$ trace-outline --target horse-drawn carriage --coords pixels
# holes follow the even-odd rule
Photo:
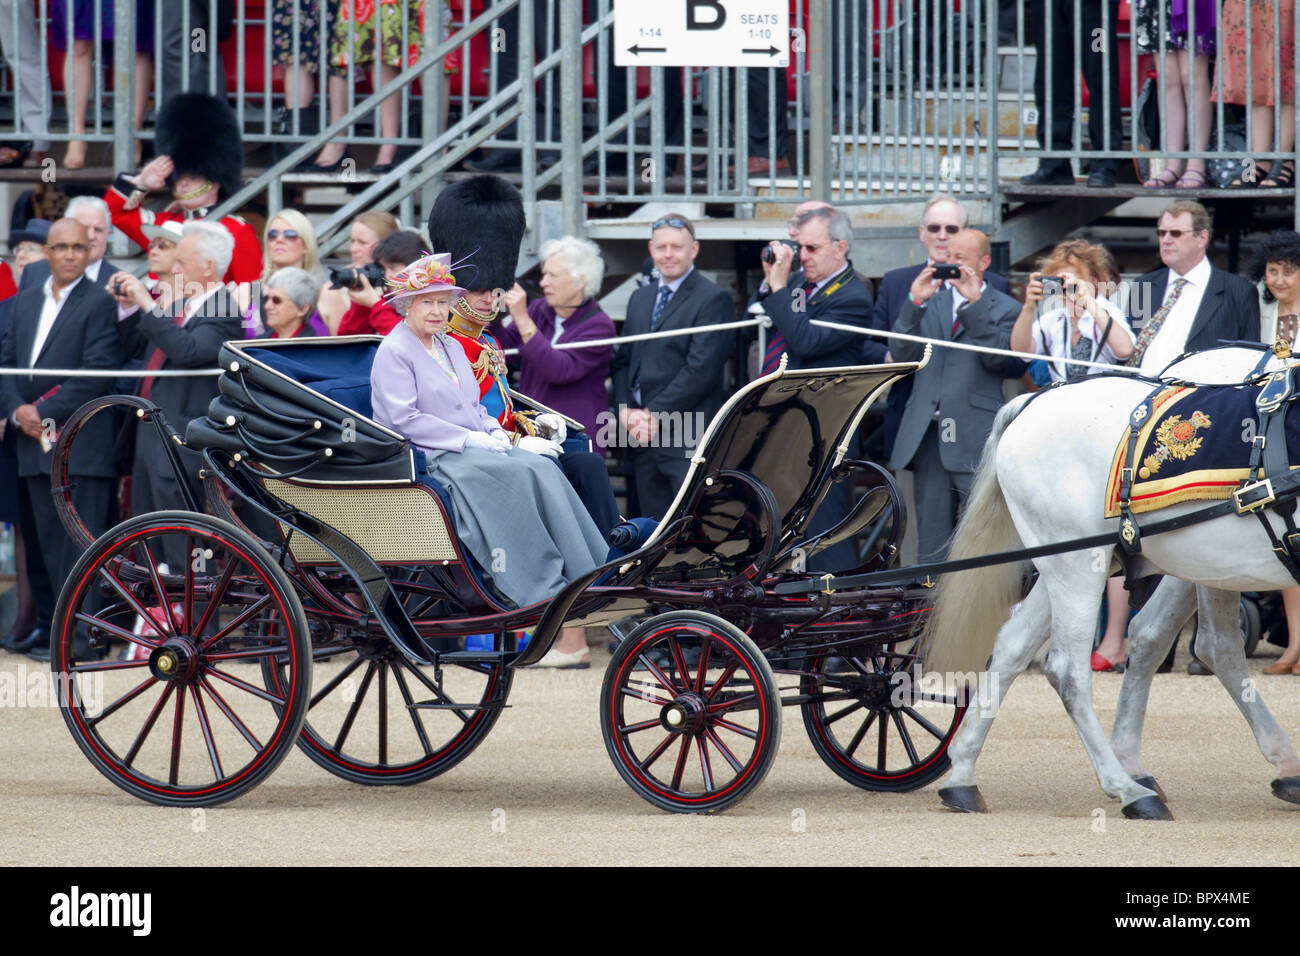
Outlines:
[[[115,785],[163,805],[206,806],[237,797],[269,775],[295,744],[324,769],[359,784],[407,784],[426,780],[455,766],[483,740],[506,706],[514,672],[541,659],[563,626],[593,626],[641,613],[645,619],[617,647],[605,677],[599,706],[603,735],[614,766],[635,791],[663,810],[720,811],[755,789],[769,769],[779,743],[782,704],[797,705],[817,754],[843,779],[868,790],[911,790],[938,778],[948,767],[947,749],[965,709],[957,695],[907,680],[929,587],[916,583],[788,596],[774,586],[814,578],[803,567],[817,551],[857,534],[865,544],[861,572],[893,566],[906,517],[892,477],[871,463],[846,458],[847,447],[874,397],[917,364],[775,372],[739,390],[709,425],[667,518],[616,527],[608,561],[541,604],[516,608],[494,591],[490,574],[459,544],[447,492],[426,475],[422,451],[370,418],[369,374],[377,337],[227,343],[217,397],[182,439],[147,401],[117,396],[85,405],[63,429],[56,458],[56,501],[67,529],[86,549],[64,588],[55,616],[52,659],[66,723],[86,755]],[[125,403],[146,427],[163,431],[184,491],[181,456],[202,454],[206,507],[135,516],[93,540],[69,503],[65,462],[78,430],[90,416]],[[811,515],[836,479],[866,487],[841,525],[815,536],[807,531]],[[465,649],[457,637],[491,634],[490,647]],[[110,642],[122,642],[133,654],[100,660]],[[518,651],[513,634],[531,628],[531,642]]]

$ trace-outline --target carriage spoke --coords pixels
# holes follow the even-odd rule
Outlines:
[[[199,689],[195,686],[192,693],[195,705],[196,713],[208,752],[209,757],[217,782],[225,778],[219,755]]]
[[[206,651],[210,647],[228,636],[235,630],[259,612],[271,602],[271,595],[267,594],[262,597],[239,613],[235,618],[213,636],[202,643],[201,649]]]
[[[751,739],[758,739],[758,731],[740,725],[734,724],[724,719],[716,718],[713,722],[715,726],[723,728]]]
[[[878,734],[877,765],[879,769],[883,770],[887,768],[888,721],[881,715],[878,724]]]
[[[646,654],[642,653],[637,656],[641,662],[655,677],[663,687],[669,691],[675,696],[681,693],[681,689],[671,680],[667,677],[654,661],[649,658]]]
[[[161,641],[152,641],[133,632],[96,616],[81,612],[77,612],[74,616],[75,620],[95,629],[101,630],[119,639],[152,649],[160,646]]]
[[[367,669],[358,692],[350,707],[333,748],[337,752],[342,752],[344,742],[349,734],[358,712],[365,697],[377,666],[376,662],[372,661]]]
[[[408,713],[411,717],[418,737],[425,754],[430,756],[433,752],[432,747],[420,716],[420,710],[413,706],[414,700],[400,667],[393,667],[393,674],[395,678]]]
[[[857,749],[860,745],[869,729],[878,716],[877,712],[872,711],[867,718],[861,725],[845,750],[846,756],[852,758]]]
[[[710,714],[718,713],[724,711],[737,709],[744,705],[756,704],[759,703],[759,696],[755,693],[748,693],[729,698],[719,703],[709,705],[708,710]]]
[[[731,750],[716,734],[711,728],[707,728],[705,732],[708,738],[724,757],[728,763],[737,774],[741,773],[743,769],[743,765],[734,754]]]
[[[736,671],[739,667],[739,661],[728,665],[722,674],[705,695],[706,700],[712,700],[721,688],[730,682]]]
[[[627,734],[636,733],[648,729],[661,726],[661,722],[657,719],[652,719],[629,725],[624,725],[617,727],[618,732],[622,734]]]
[[[148,667],[149,660],[121,661],[96,661],[72,665],[67,668],[68,671],[80,673],[129,669],[134,668]]]
[[[182,621],[187,624],[193,620],[194,598],[194,537],[188,533],[185,537],[184,564],[184,590],[182,610]]]
[[[88,726],[94,726],[140,695],[144,691],[157,682],[151,674],[150,676],[111,704],[101,710],[99,714],[94,717],[87,717]]]
[[[643,683],[638,683],[639,690],[629,686],[624,686],[619,689],[621,694],[649,703],[664,705],[671,703],[670,699],[662,698],[650,693],[650,689],[658,689]]]
[[[262,751],[262,745],[252,733],[238,717],[219,693],[207,680],[205,676],[200,676],[199,682],[212,698],[218,708],[236,728],[247,742],[257,751]]]
[[[186,684],[177,684],[177,689],[172,746],[168,780],[170,785],[177,786],[182,740],[182,735],[185,699],[186,695]]]
[[[285,697],[277,696],[226,673],[210,665],[206,665],[206,670],[214,676],[246,692],[276,705],[284,705]]]
[[[644,771],[648,772],[649,768],[668,748],[671,744],[679,735],[670,732],[645,759],[638,764],[639,768]]]
[[[414,665],[399,656],[395,659],[398,665],[408,668],[422,684],[432,692],[440,702],[455,705],[456,701],[446,695],[440,687]],[[464,723],[468,723],[470,718],[463,709],[448,708],[451,712],[456,714]]]
[[[309,703],[309,709],[313,708],[328,695],[359,666],[365,661],[362,657],[356,657],[345,668],[312,697]]]
[[[712,641],[706,639],[702,643],[694,689],[697,694],[703,693],[705,676],[707,671],[712,643]]]
[[[683,688],[690,688],[693,682],[690,676],[689,669],[686,667],[685,658],[678,639],[674,636],[669,642],[672,661],[677,672],[680,677]]]
[[[701,768],[705,790],[710,791],[714,789],[714,786],[711,763],[707,753],[706,741],[703,736],[695,737],[695,742],[699,752]]]
[[[105,567],[101,567],[98,572],[144,622],[153,622],[153,618],[143,605],[117,577]],[[160,624],[158,629],[162,629]]]
[[[205,654],[205,661],[225,660],[256,659],[271,656],[284,655],[290,653],[290,646],[282,644],[236,651]]]
[[[962,706],[956,697],[951,695],[944,695],[919,692],[915,696],[914,702],[924,701],[944,704],[955,707]]]
[[[825,723],[830,724],[835,722],[862,708],[865,704],[859,700],[853,704],[839,711],[833,715],[826,718]]]
[[[380,661],[379,666],[378,703],[378,763],[387,764],[387,700],[387,684],[388,666],[386,662]]]
[[[237,561],[231,556],[217,584],[209,598],[200,619],[191,632],[195,637],[201,636],[209,623],[213,614],[225,598],[227,592],[236,567]]]
[[[671,789],[680,791],[683,774],[689,754],[692,738],[684,734],[680,735],[681,745],[679,749],[679,753],[671,783]]]
[[[130,767],[156,722],[160,714],[171,695],[176,685],[168,683],[159,698],[127,753],[123,759],[124,766]]]
[[[905,725],[899,712],[893,711],[891,716],[896,726],[909,759],[912,765],[916,765],[920,760],[910,735]]]
[[[179,627],[173,616],[172,610],[154,558],[146,538],[141,538],[139,544],[145,556],[149,575],[159,603],[159,609],[162,613],[167,632],[173,636],[178,633]],[[155,622],[155,627],[161,630],[163,626],[163,621]]]
[[[915,721],[921,725],[928,733],[940,740],[944,739],[944,733],[934,726],[930,721],[910,707],[905,707],[901,710],[908,715]]]

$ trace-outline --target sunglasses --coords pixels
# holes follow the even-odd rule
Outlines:
[[[666,226],[678,228],[686,229],[694,239],[695,234],[692,224],[683,219],[676,217],[666,217],[655,221],[652,225],[652,233],[657,230]]]
[[[937,234],[942,230],[950,236],[954,235],[960,231],[960,227],[948,224],[926,224],[925,229],[931,234]]]
[[[301,234],[297,231],[292,229],[287,229],[282,231],[277,229],[272,229],[267,231],[267,239],[273,241],[283,236],[287,240],[299,239]]]
[[[1194,234],[1195,230],[1167,229],[1157,228],[1156,232],[1158,237],[1162,239],[1166,237],[1176,240],[1185,235]]]
[[[287,299],[278,295],[265,295],[263,298],[264,303],[275,305],[280,305],[286,302]]]

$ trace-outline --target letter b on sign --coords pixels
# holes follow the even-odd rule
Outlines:
[[[716,30],[722,28],[725,23],[727,14],[720,0],[686,0],[686,30]],[[705,15],[708,19],[701,19],[701,14]]]

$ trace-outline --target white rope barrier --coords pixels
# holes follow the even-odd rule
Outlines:
[[[597,340],[553,344],[551,348],[559,350],[598,347],[687,335],[712,333],[770,324],[766,318],[756,318],[731,322],[629,335]],[[519,354],[519,349],[507,349],[503,352],[508,355]]]
[[[147,378],[213,376],[221,374],[223,369],[195,369],[149,370],[145,369],[127,370],[81,369],[11,368],[0,368],[0,375],[19,376],[74,378]]]

